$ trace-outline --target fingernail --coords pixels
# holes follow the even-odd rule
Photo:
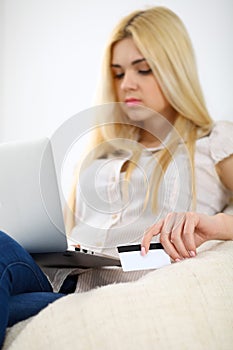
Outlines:
[[[193,251],[189,251],[189,253],[191,257],[195,257],[196,255],[197,254]]]
[[[146,252],[145,247],[141,247],[141,255],[144,256],[146,255]]]
[[[177,259],[176,257],[175,262],[180,262],[182,260],[178,258]]]

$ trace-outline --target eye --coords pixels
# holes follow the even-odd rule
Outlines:
[[[152,71],[149,67],[149,69],[143,70],[138,70],[138,73],[142,75],[148,75],[152,73]]]
[[[113,78],[116,79],[122,79],[124,77],[124,73],[113,73]]]

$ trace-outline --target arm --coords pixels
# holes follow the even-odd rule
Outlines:
[[[233,194],[233,155],[232,155],[220,161],[216,166],[216,169],[220,179],[224,186],[229,189]],[[226,213],[218,214],[218,224],[219,230],[217,233],[217,238],[215,239],[233,239],[232,234],[233,226],[232,228],[233,222],[232,224],[233,215],[229,215],[225,214],[228,213],[232,214],[232,210],[233,202],[229,207],[228,211],[226,210],[225,209]]]
[[[233,191],[233,155],[230,156],[217,163],[216,168],[218,174],[221,181],[224,185],[226,187],[232,191]]]
[[[206,241],[209,240],[233,240],[233,215],[221,213],[211,216],[204,214],[200,214],[192,212],[186,213],[171,213],[154,225],[149,228],[145,234],[142,241],[142,254],[148,253],[150,242],[153,236],[160,234],[160,241],[164,247],[165,251],[170,255],[173,260],[178,261],[184,258],[192,257],[196,255],[196,248]],[[216,169],[222,182],[229,190],[233,191],[233,156],[230,156],[217,164]]]
[[[143,238],[141,246],[143,255],[148,252],[150,243],[153,236],[160,234],[160,240],[165,250],[174,261],[179,261],[185,258],[195,257],[196,253],[196,248],[206,241],[211,240],[233,240],[233,215],[231,215],[220,213],[213,216],[191,212],[187,212],[185,213],[171,213],[154,225],[149,228]]]

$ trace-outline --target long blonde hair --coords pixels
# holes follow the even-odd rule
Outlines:
[[[135,11],[122,19],[113,31],[105,51],[102,69],[101,84],[98,90],[97,103],[101,105],[117,101],[113,76],[111,68],[112,51],[114,44],[125,38],[130,37],[148,63],[166,99],[177,113],[177,117],[174,126],[178,134],[182,136],[190,155],[192,169],[194,169],[194,155],[196,139],[206,135],[210,132],[213,122],[207,110],[199,81],[193,47],[186,29],[182,21],[174,12],[167,8],[158,6],[141,11]],[[116,138],[138,140],[140,136],[140,130],[136,127],[127,123],[127,118],[117,106],[108,118],[108,122],[113,122],[110,128],[108,123],[97,128],[91,144],[93,148],[104,142],[106,152],[112,151],[112,145],[109,141]],[[162,175],[166,170],[172,158],[172,154],[178,145],[177,140],[171,138],[170,145],[160,152],[159,161],[161,172],[154,171],[154,184],[160,182]],[[75,188],[77,184],[78,175],[76,173],[73,189],[68,203],[70,218],[66,217],[69,232],[75,222],[72,216],[75,210]],[[135,152],[126,173],[126,179],[130,177],[138,157],[138,152]],[[155,186],[154,201],[156,202],[157,186]],[[193,192],[195,198],[195,185],[193,180]],[[96,154],[96,158],[101,155]]]

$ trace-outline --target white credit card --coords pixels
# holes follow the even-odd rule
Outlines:
[[[150,248],[147,254],[143,256],[141,254],[141,245],[139,244],[119,246],[117,247],[122,267],[123,271],[133,271],[138,270],[155,269],[171,264],[171,260],[169,255],[165,252],[161,243],[151,243]]]

